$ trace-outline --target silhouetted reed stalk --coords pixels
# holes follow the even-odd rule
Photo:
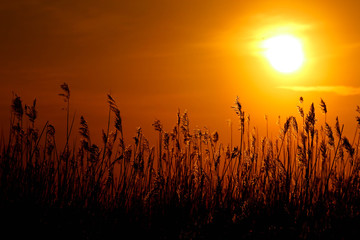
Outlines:
[[[242,111],[242,107],[239,101],[239,98],[237,97],[235,102],[235,106],[231,107],[235,110],[235,112],[239,118],[240,126],[240,141],[239,148],[238,163],[238,167],[237,168],[239,172],[239,168],[240,168],[243,149],[243,144],[244,126],[245,119],[244,116],[246,114]]]

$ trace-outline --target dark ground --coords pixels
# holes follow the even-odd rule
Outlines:
[[[113,238],[120,239],[146,239],[150,237],[156,239],[328,239],[355,239],[360,233],[360,217],[343,216],[339,215],[325,218],[315,215],[311,217],[306,216],[295,218],[283,209],[261,210],[251,213],[247,216],[233,221],[226,210],[218,211],[211,222],[202,222],[201,215],[196,222],[197,217],[188,215],[185,209],[170,209],[161,216],[153,216],[150,222],[148,217],[138,214],[126,213],[118,209],[109,210],[103,209],[88,209],[72,207],[45,207],[24,202],[3,204],[1,211],[2,224],[1,225],[3,236],[11,236],[11,239],[31,238],[38,239],[109,239]]]

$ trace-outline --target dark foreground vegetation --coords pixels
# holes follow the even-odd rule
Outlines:
[[[98,145],[91,141],[90,130],[84,117],[80,117],[80,127],[75,132],[70,107],[70,91],[67,84],[63,84],[61,96],[65,100],[66,133],[56,133],[55,128],[48,122],[40,128],[36,127],[36,101],[30,106],[24,105],[19,97],[14,95],[11,108],[11,119],[9,136],[1,139],[0,174],[0,203],[3,233],[14,238],[21,236],[51,239],[105,239],[111,237],[124,238],[189,239],[260,239],[266,238],[323,239],[341,239],[352,238],[360,233],[360,163],[359,148],[360,134],[356,131],[352,141],[343,135],[343,126],[337,118],[333,127],[326,120],[327,107],[321,99],[319,108],[326,118],[323,124],[316,120],[314,103],[305,112],[302,97],[298,108],[300,115],[296,118],[292,116],[279,126],[280,133],[277,138],[257,137],[256,128],[250,129],[250,121],[237,98],[233,108],[239,120],[239,131],[240,141],[226,146],[220,143],[218,133],[209,133],[207,129],[190,129],[188,113],[178,113],[174,128],[170,131],[164,130],[160,121],[155,121],[153,125],[158,138],[156,146],[151,146],[139,127],[131,143],[125,143],[120,112],[114,99],[108,94],[109,112],[108,126],[103,131],[103,142]],[[55,140],[56,134],[66,134],[66,141],[59,150]],[[75,133],[80,135],[80,143],[74,143],[70,140]],[[360,116],[353,122],[360,128]]]

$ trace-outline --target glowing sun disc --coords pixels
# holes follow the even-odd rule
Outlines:
[[[263,46],[265,49],[265,56],[268,60],[273,68],[282,73],[291,73],[299,69],[302,65],[304,61],[304,55],[302,47],[300,40],[295,37],[291,35],[280,35],[278,36],[272,37],[268,39],[263,42]]]

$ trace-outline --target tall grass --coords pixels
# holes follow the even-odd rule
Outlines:
[[[188,113],[178,111],[177,120],[172,130],[166,131],[159,120],[154,121],[154,134],[158,135],[158,142],[153,147],[143,134],[142,129],[138,128],[132,142],[126,143],[124,139],[121,114],[114,98],[108,94],[109,113],[107,126],[102,135],[102,143],[96,144],[91,139],[91,129],[82,115],[78,132],[80,139],[79,145],[69,143],[74,119],[70,124],[70,90],[65,82],[61,87],[66,107],[66,141],[64,149],[58,149],[55,139],[55,127],[48,122],[44,126],[36,127],[36,99],[31,106],[23,105],[21,98],[14,94],[11,107],[10,129],[7,141],[1,141],[0,172],[0,195],[2,209],[12,204],[16,206],[26,203],[52,208],[100,209],[105,212],[125,217],[126,221],[136,224],[142,223],[141,228],[149,231],[164,229],[156,233],[171,238],[210,236],[216,236],[215,229],[225,234],[235,232],[245,237],[276,235],[287,227],[294,236],[306,238],[314,234],[319,237],[335,228],[334,221],[345,216],[351,219],[359,217],[360,190],[360,162],[359,153],[360,133],[356,131],[352,143],[343,133],[344,126],[337,117],[332,127],[326,117],[327,110],[325,102],[321,99],[319,106],[326,119],[322,124],[316,120],[314,103],[307,112],[300,97],[299,117],[291,116],[279,127],[280,135],[270,140],[267,135],[259,139],[254,128],[250,129],[250,121],[237,97],[233,108],[239,119],[239,130],[240,140],[238,145],[225,145],[219,142],[219,133],[201,129],[191,129]],[[355,123],[360,128],[360,115]]]

